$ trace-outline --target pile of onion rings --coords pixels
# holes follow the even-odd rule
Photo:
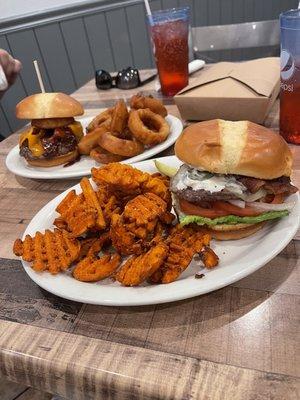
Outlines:
[[[89,124],[86,129],[87,133],[78,144],[79,153],[83,155],[89,155],[97,162],[103,164],[114,162],[118,162],[130,157],[140,154],[147,148],[162,142],[167,138],[170,132],[170,128],[164,117],[167,115],[167,111],[161,101],[150,96],[146,97],[139,94],[133,96],[130,100],[131,110],[128,111],[125,101],[121,99],[116,103],[114,107],[109,108],[97,115]]]

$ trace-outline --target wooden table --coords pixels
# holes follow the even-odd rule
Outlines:
[[[141,307],[104,307],[81,304],[61,299],[42,290],[29,279],[11,250],[14,239],[22,234],[29,221],[40,208],[62,191],[72,185],[74,181],[48,181],[24,179],[10,174],[5,167],[5,158],[8,152],[17,142],[17,136],[13,135],[0,144],[1,169],[0,174],[1,193],[0,198],[0,271],[0,372],[11,380],[72,399],[171,399],[223,399],[256,399],[299,399],[299,330],[299,257],[300,245],[297,240],[292,241],[277,257],[255,273],[242,280],[215,292],[188,300],[169,304]],[[119,97],[128,98],[133,93],[114,90],[106,92],[97,91],[92,80],[73,95],[84,104],[88,115],[95,115],[99,108],[109,106]],[[294,181],[300,187],[300,151],[298,147],[291,147],[295,157]],[[278,125],[278,104],[276,103],[266,123],[276,129]],[[176,107],[168,99],[167,103],[170,113],[178,115]],[[153,82],[143,88],[146,93],[153,93]]]

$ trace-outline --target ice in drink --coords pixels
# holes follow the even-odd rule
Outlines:
[[[189,19],[188,8],[175,9],[158,12],[149,17],[150,29],[155,59],[158,71],[162,93],[167,96],[173,96],[183,88],[188,85],[188,41]]]

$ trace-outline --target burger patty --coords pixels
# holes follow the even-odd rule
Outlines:
[[[187,189],[172,191],[180,198],[186,200],[192,203],[197,203],[209,201],[217,201],[221,200],[223,201],[239,199],[240,198],[233,193],[223,190],[219,192],[211,193],[204,190],[195,190],[187,188]]]
[[[192,168],[184,165],[179,170],[171,182],[171,191],[179,197],[193,203],[197,203],[209,201],[224,201],[240,199],[237,193],[232,192],[226,189],[216,192],[212,192],[202,189],[194,189],[190,187],[183,189],[178,189],[176,184],[180,181],[182,174],[186,173],[187,170],[192,171]],[[255,193],[261,189],[265,189],[267,193],[274,194],[279,194],[283,193],[287,195],[298,192],[297,188],[291,184],[289,177],[282,177],[272,180],[264,180],[238,175],[226,175],[226,179],[234,178],[238,182],[244,186],[244,193]]]
[[[44,150],[42,157],[47,158],[51,158],[63,155],[75,150],[78,143],[76,138],[72,132],[67,128],[56,128],[55,130],[51,129],[47,130],[44,135],[40,140],[42,146]],[[26,139],[22,144],[20,148],[20,155],[27,159],[32,160],[39,158],[34,156],[28,146],[28,142]]]

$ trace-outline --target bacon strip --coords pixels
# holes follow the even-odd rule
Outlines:
[[[292,185],[288,177],[281,177],[277,179],[271,180],[263,180],[249,177],[239,176],[237,179],[252,193],[256,193],[259,189],[263,188],[269,193],[276,194],[274,195],[283,193],[287,195],[298,192],[298,189]]]

